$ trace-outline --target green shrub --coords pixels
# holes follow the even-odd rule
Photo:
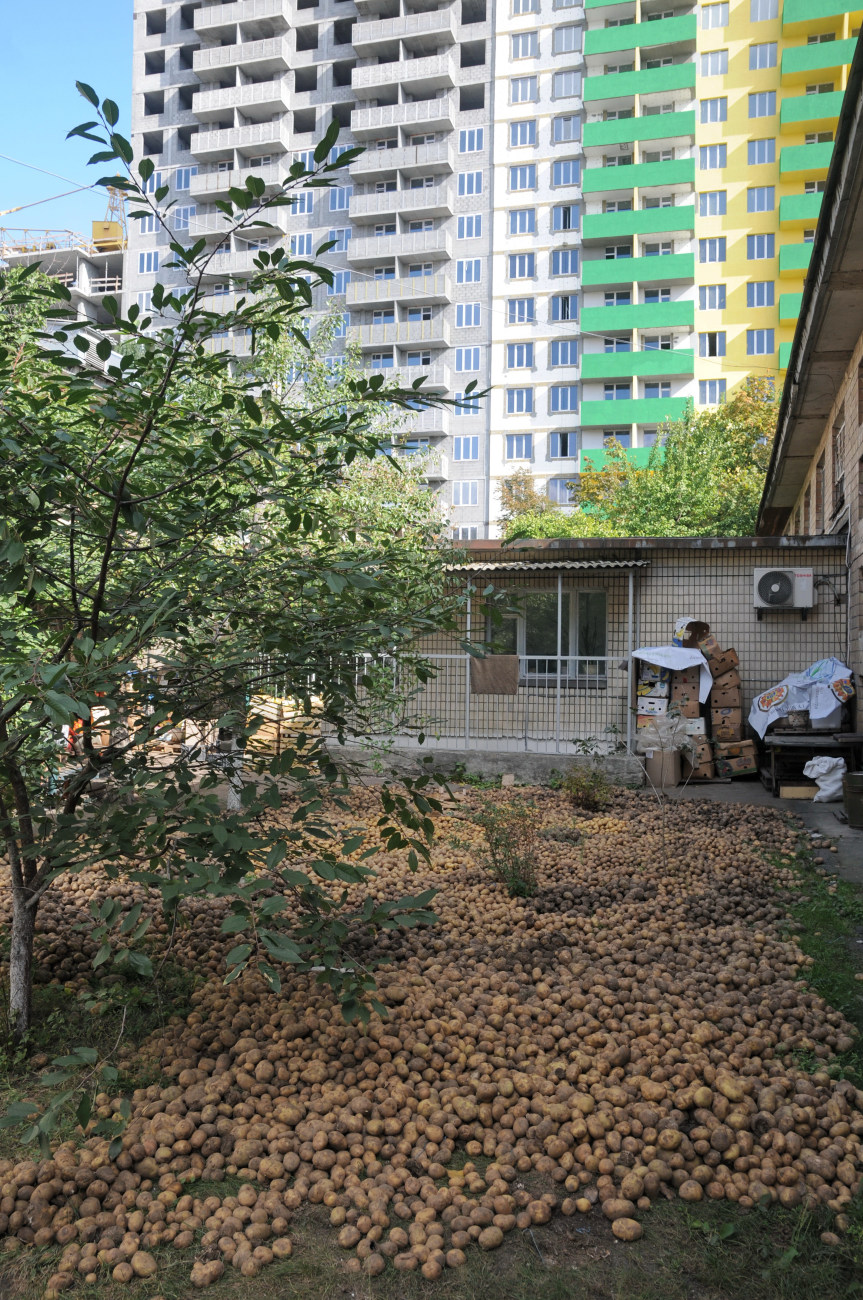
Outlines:
[[[541,821],[540,814],[532,803],[520,800],[501,801],[483,800],[474,819],[485,835],[486,851],[481,859],[494,876],[505,885],[511,896],[527,897],[536,891],[536,844]]]
[[[594,811],[607,807],[611,801],[613,793],[613,787],[606,775],[597,767],[584,764],[574,764],[561,780],[559,788],[563,790],[577,807]]]

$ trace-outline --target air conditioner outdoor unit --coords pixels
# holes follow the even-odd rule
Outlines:
[[[754,589],[754,607],[759,610],[768,609],[799,609],[804,610],[814,607],[814,593],[813,572],[808,570],[756,568],[753,575]]]

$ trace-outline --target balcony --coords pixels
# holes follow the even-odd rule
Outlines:
[[[589,122],[584,125],[583,142],[585,149],[646,140],[668,140],[677,138],[688,141],[695,135],[695,111],[681,111],[669,113],[634,117],[622,120],[604,122]]]
[[[430,321],[410,322],[375,323],[349,326],[347,332],[348,341],[358,346],[362,351],[371,351],[394,346],[405,348],[424,346],[429,347],[448,347],[450,343],[449,330],[441,313]]]
[[[781,278],[798,278],[807,272],[811,258],[813,245],[809,243],[794,243],[781,246],[779,252],[779,274]]]
[[[828,129],[837,122],[845,92],[835,91],[829,93],[797,96],[789,98],[783,97],[780,110],[780,129],[795,132]]]
[[[123,282],[121,275],[90,278],[89,283],[81,291],[97,296],[122,292]]]
[[[694,204],[687,203],[665,208],[652,208],[627,212],[587,214],[583,221],[583,242],[636,235],[659,234],[694,230]]]
[[[695,89],[695,63],[685,62],[655,69],[651,69],[586,77],[584,82],[583,99],[584,103],[658,93],[665,93],[682,89]]]
[[[794,325],[798,319],[802,302],[802,292],[798,293],[789,293],[781,294],[779,298],[779,324]]]
[[[798,85],[825,80],[837,80],[843,66],[851,63],[857,43],[857,38],[840,40],[788,48],[783,51],[781,61],[781,81],[783,86]]]
[[[448,234],[442,229],[431,231],[353,238],[348,245],[347,259],[352,265],[381,263],[396,258],[409,261],[415,258],[434,260],[450,259],[452,255],[452,242]]]
[[[593,166],[586,168],[582,176],[582,193],[608,192],[627,190],[634,188],[662,187],[668,189],[674,186],[693,185],[695,180],[695,160],[691,158],[681,158],[658,163],[642,163],[617,166]]]
[[[653,349],[640,351],[603,353],[587,353],[582,356],[581,371],[582,380],[599,380],[638,377],[691,377],[694,373],[694,352],[690,349],[678,349],[668,350]]]
[[[443,274],[383,279],[351,280],[347,288],[346,305],[349,309],[388,303],[409,303],[419,305],[445,304],[451,301],[451,279]]]
[[[817,180],[826,178],[833,150],[833,142],[783,147],[780,152],[780,175],[783,180]]]
[[[359,57],[367,57],[398,40],[408,39],[415,43],[426,39],[430,50],[444,44],[454,44],[456,40],[456,19],[453,7],[447,7],[429,12],[407,14],[390,19],[358,22],[354,24],[351,36],[353,46]]]
[[[389,128],[423,127],[430,131],[449,130],[454,128],[456,113],[456,104],[453,95],[446,95],[439,98],[354,110],[351,115],[351,130],[357,138],[372,137]]]
[[[599,28],[586,31],[584,39],[584,56],[588,57],[643,48],[684,43],[695,45],[697,32],[697,21],[695,12],[653,21],[643,21],[627,26],[605,29]]]
[[[221,119],[225,112],[238,108],[242,110],[254,107],[260,111],[276,113],[287,111],[291,104],[291,96],[286,78],[279,77],[265,82],[221,89],[198,91],[193,102],[193,111],[196,118],[202,122]]]
[[[782,12],[783,33],[806,35],[830,26],[828,20],[841,17],[848,13],[852,18],[852,28],[860,25],[861,10],[850,6],[847,0],[785,0]]]
[[[694,253],[658,255],[627,258],[599,258],[582,261],[581,278],[583,288],[638,282],[649,282],[653,281],[665,283],[694,280]]]
[[[268,73],[272,76],[286,71],[291,67],[289,42],[286,37],[275,37],[267,40],[243,42],[227,46],[204,47],[195,51],[193,58],[193,69],[202,81],[213,80],[225,69],[237,67],[253,72],[257,76]]]
[[[780,229],[811,228],[816,225],[824,194],[816,193],[815,194],[787,195],[780,198],[779,215],[779,221]]]
[[[580,424],[584,427],[608,427],[618,424],[643,424],[658,425],[666,421],[682,419],[690,400],[682,396],[652,399],[626,399],[611,401],[581,401]]]
[[[283,132],[283,119],[271,122],[255,124],[221,130],[199,131],[191,138],[191,152],[200,161],[216,160],[227,152],[237,149],[259,148],[264,152],[283,151],[285,147]]]
[[[448,477],[448,461],[446,455],[440,452],[432,451],[424,475],[426,481],[432,482],[445,481]]]
[[[285,14],[284,0],[237,0],[233,4],[205,4],[196,10],[194,18],[195,29],[199,35],[212,37],[218,30],[239,23],[246,25],[263,21],[270,30],[274,28],[283,31],[287,29],[288,24]]]
[[[352,88],[357,98],[374,98],[382,88],[389,87],[396,83],[412,93],[426,93],[437,90],[451,88],[457,83],[456,64],[451,54],[445,54],[401,60],[389,63],[355,67],[352,74]]]
[[[434,407],[422,411],[412,422],[410,426],[406,431],[407,436],[412,437],[424,436],[429,437],[437,437],[448,436],[451,430],[450,421],[450,413],[446,408]]]
[[[644,303],[625,306],[582,307],[582,331],[607,333],[637,329],[660,329],[678,327],[692,327],[694,320],[694,301],[689,299],[663,303]]]
[[[787,370],[792,346],[792,341],[781,342],[779,346],[779,357],[778,364],[780,370]]]
[[[287,164],[283,170],[272,164],[263,167],[244,170],[234,169],[206,173],[200,172],[191,178],[189,195],[194,199],[209,200],[226,197],[230,188],[237,187],[243,188],[246,176],[251,174],[263,179],[268,191],[280,188],[282,181],[281,172],[287,173]]]
[[[601,471],[610,462],[610,453],[604,449],[589,450],[585,449],[580,453],[580,472],[584,473]],[[642,469],[648,467],[652,450],[650,447],[637,447],[625,449],[626,459],[636,468]]]
[[[386,192],[350,196],[350,217],[352,221],[372,221],[394,216],[399,213],[407,216],[414,215],[426,217],[444,217],[452,215],[453,209],[452,190],[447,184],[411,189],[404,189]]]
[[[451,376],[449,367],[440,362],[428,367],[405,367],[386,371],[388,382],[410,389],[418,379],[423,378],[424,382],[421,387],[423,391],[431,393],[448,392],[451,388]]]
[[[397,171],[407,176],[433,174],[451,174],[456,168],[456,157],[450,142],[443,140],[428,144],[389,149],[367,149],[350,165],[350,174],[354,180],[365,181],[383,178]]]

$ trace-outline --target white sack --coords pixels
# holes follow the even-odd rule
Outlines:
[[[819,756],[807,762],[803,770],[805,776],[816,780],[818,791],[813,798],[813,802],[826,802],[838,800],[843,797],[843,780],[846,770],[846,764],[844,759]]]

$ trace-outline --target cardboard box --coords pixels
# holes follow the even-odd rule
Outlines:
[[[645,757],[645,769],[648,783],[658,789],[673,787],[680,783],[681,775],[681,754],[677,751],[665,751],[658,749],[646,750]]]
[[[685,719],[694,720],[700,717],[700,705],[697,699],[691,700],[685,700],[672,702],[671,712]]]
[[[662,682],[668,682],[670,679],[670,669],[666,667],[662,667],[643,660],[638,660],[638,678],[639,682],[645,681]]]
[[[638,697],[664,698],[668,698],[670,690],[670,682],[666,679],[665,681],[645,680],[640,680],[637,684],[636,691]]]
[[[715,636],[709,634],[698,642],[698,647],[709,662],[715,656],[721,654],[719,643]]]
[[[706,719],[700,716],[696,718],[687,718],[685,725],[685,731],[688,736],[706,736]]]
[[[789,799],[803,799],[812,800],[819,789],[816,784],[803,784],[801,785],[780,785],[779,794],[780,798]]]
[[[715,678],[720,676],[731,669],[739,666],[739,658],[735,649],[731,648],[720,652],[712,656],[708,659],[708,666],[713,677]]]
[[[655,715],[639,713],[636,716],[636,730],[642,730],[654,724],[655,720]]]
[[[737,668],[731,668],[726,672],[719,676],[714,678],[712,689],[712,693],[720,692],[735,688],[741,688],[741,680],[739,672]]]
[[[693,619],[679,619],[676,624],[672,639],[673,644],[687,648],[698,649],[700,641],[705,640],[710,632],[710,627],[707,623]]]
[[[757,772],[757,761],[754,755],[743,755],[733,758],[716,758],[715,762],[716,774],[720,777],[732,777]]]
[[[714,740],[725,741],[739,740],[742,735],[742,709],[723,707],[719,708],[713,707],[711,711],[712,736]]]
[[[742,711],[742,696],[740,686],[717,690],[715,687],[711,690],[710,697],[711,708],[734,708]]]
[[[690,688],[698,689],[700,682],[700,669],[697,667],[693,667],[683,670],[675,670],[671,675],[672,695],[675,689]]]
[[[668,710],[669,701],[667,699],[649,696],[645,697],[639,697],[637,710],[638,714],[646,715],[661,716],[665,715]]]
[[[715,758],[735,758],[743,756],[754,757],[758,754],[754,740],[718,741],[714,742]]]
[[[707,780],[714,779],[715,775],[715,767],[714,762],[710,759],[700,763],[694,768],[684,755],[682,762],[682,776],[684,780]]]

